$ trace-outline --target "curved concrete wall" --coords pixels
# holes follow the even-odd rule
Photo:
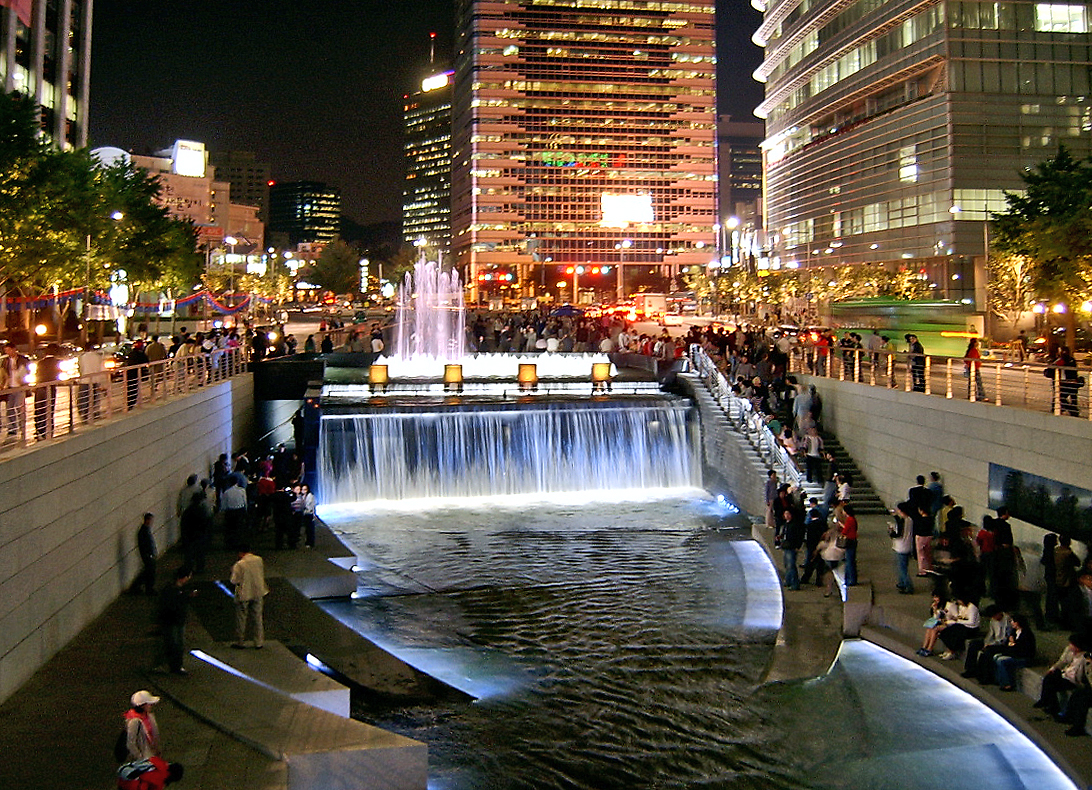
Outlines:
[[[941,473],[945,488],[965,510],[965,518],[977,524],[987,511],[989,462],[993,462],[1087,489],[1092,479],[1092,423],[1086,419],[1059,416],[1020,409],[944,398],[827,379],[803,377],[806,384],[815,384],[824,401],[823,418],[827,428],[834,432],[889,507],[903,499],[918,474]],[[1014,533],[1020,543],[1040,543],[1043,530],[1014,521]]]
[[[253,382],[248,374],[173,401],[117,419],[82,433],[0,462],[0,700],[4,700],[109,604],[133,581],[141,565],[134,540],[143,512],[154,512],[157,543],[161,552],[177,539],[176,498],[189,473],[207,476],[217,455],[246,445],[252,438]]]

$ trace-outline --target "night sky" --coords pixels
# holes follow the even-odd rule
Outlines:
[[[365,223],[401,218],[402,96],[416,89],[429,68],[429,32],[436,32],[436,65],[450,66],[453,38],[453,0],[190,0],[96,0],[93,27],[90,145],[113,145],[139,153],[164,148],[180,138],[205,142],[211,150],[249,150],[271,165],[275,180],[317,179],[342,189],[345,214]],[[761,86],[749,77],[762,55],[749,39],[761,16],[744,0],[718,0],[718,109],[738,120],[755,120],[751,112],[761,98]]]

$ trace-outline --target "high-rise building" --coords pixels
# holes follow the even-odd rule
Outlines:
[[[210,160],[215,169],[218,178],[229,183],[231,190],[231,199],[233,204],[257,207],[259,219],[268,224],[268,210],[271,169],[269,164],[256,161],[255,153],[247,151],[223,151],[210,153]]]
[[[405,175],[403,210],[403,237],[408,244],[421,244],[439,251],[446,260],[450,254],[451,232],[451,109],[453,71],[431,75],[422,81],[421,90],[405,98],[404,111],[405,139],[404,145]]]
[[[0,84],[7,93],[15,91],[31,97],[39,105],[42,130],[60,147],[82,147],[87,145],[92,15],[93,0],[9,0],[0,7]]]
[[[501,266],[517,273],[521,294],[565,293],[559,282],[568,266],[585,268],[579,284],[607,294],[617,290],[618,265],[623,263],[626,294],[648,277],[660,277],[660,288],[679,284],[679,270],[707,266],[716,255],[714,225],[716,221],[714,0],[609,0],[546,4],[533,0],[457,0],[456,6],[458,38],[453,116],[453,246],[456,260],[473,284],[481,271]]]
[[[717,125],[718,170],[720,217],[722,221],[734,216],[740,220],[753,219],[761,214],[762,180],[762,157],[761,144],[764,138],[764,125],[760,123],[731,121],[729,117],[719,117]]]
[[[270,187],[269,217],[270,232],[286,234],[290,245],[294,246],[303,243],[328,242],[337,237],[341,212],[341,193],[321,182],[305,181],[273,183]]]
[[[981,2],[974,0],[919,2],[752,0],[765,14],[754,41],[765,47],[765,58],[755,77],[766,83],[765,99],[755,113],[765,120],[766,205],[771,267],[863,262],[916,267],[942,296],[967,299],[983,309],[983,255],[988,214],[1005,208],[1003,190],[1021,190],[1020,170],[1055,155],[1061,143],[1081,158],[1092,153],[1090,75],[1089,3],[1083,2]]]

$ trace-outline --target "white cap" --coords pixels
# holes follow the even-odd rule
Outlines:
[[[134,693],[131,698],[131,703],[133,707],[145,705],[155,704],[159,702],[160,698],[153,695],[149,692],[145,690],[141,690]]]

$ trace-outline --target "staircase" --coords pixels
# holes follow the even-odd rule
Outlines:
[[[841,471],[848,472],[852,479],[852,490],[851,499],[858,515],[878,514],[882,515],[890,512],[852,458],[834,435],[826,431],[820,431],[825,450],[834,456]]]

